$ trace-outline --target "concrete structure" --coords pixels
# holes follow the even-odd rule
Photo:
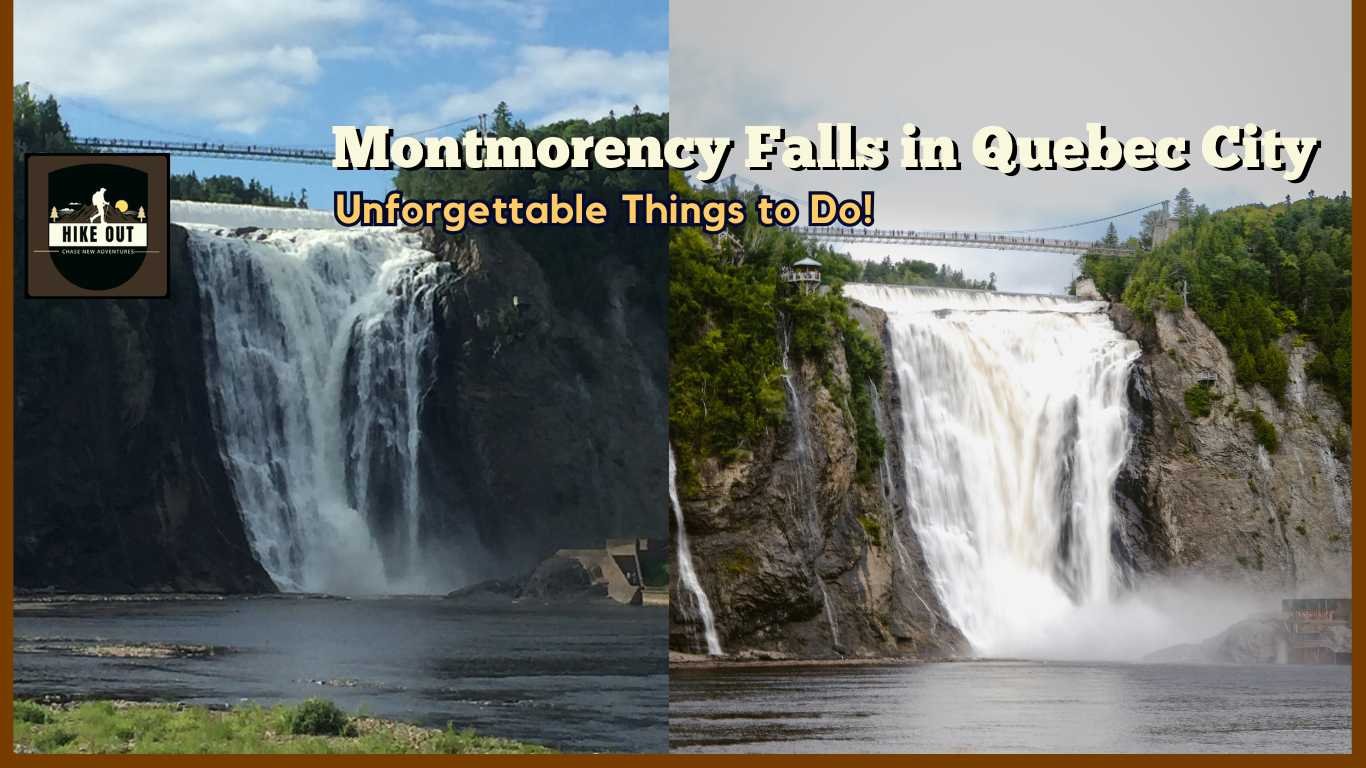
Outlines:
[[[662,541],[640,538],[608,539],[601,549],[563,549],[556,552],[555,557],[577,560],[597,583],[606,585],[610,597],[618,602],[635,605],[645,603],[658,604],[658,588],[648,585],[659,561],[667,563],[667,551]],[[667,578],[662,586],[667,603]]]
[[[1351,598],[1299,598],[1282,600],[1282,613],[1285,620],[1288,637],[1287,662],[1294,664],[1351,664]]]
[[[818,291],[822,281],[821,272],[822,265],[817,261],[808,257],[800,260],[788,267],[780,268],[780,280],[786,283],[791,284],[804,293],[812,293]]]

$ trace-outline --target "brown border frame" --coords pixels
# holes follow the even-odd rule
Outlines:
[[[15,168],[9,163],[0,163],[0,207],[11,214],[0,218],[0,234],[11,254],[11,263],[0,269],[0,523],[0,632],[0,709],[12,709],[14,440],[13,423],[14,391],[14,276],[13,187]],[[906,755],[838,756],[838,762],[873,766],[906,766],[935,764],[1052,766],[1062,764],[1079,765],[1097,762],[1131,765],[1147,762],[1177,765],[1278,766],[1286,764],[1286,755],[1221,755]],[[830,766],[830,756],[726,755],[624,756],[562,755],[550,757],[526,756],[413,756],[400,759],[467,765],[602,765],[635,766],[686,761],[695,765]],[[0,764],[33,765],[124,766],[147,763],[170,767],[187,763],[186,756],[147,756],[113,755],[61,756],[53,755],[17,756],[12,754],[13,717],[0,718]],[[374,765],[391,763],[395,757],[379,755],[208,755],[191,758],[219,766],[251,766],[262,762],[325,766],[338,762]],[[1360,93],[1364,71],[1355,55],[1355,40],[1364,22],[1352,8],[1352,141],[1358,150],[1352,158],[1352,185],[1359,188],[1365,163]],[[1366,404],[1362,398],[1361,363],[1366,352],[1366,317],[1353,312],[1353,382],[1352,443],[1359,446],[1366,431]],[[13,81],[14,28],[13,0],[0,0],[0,69]],[[1320,766],[1352,766],[1356,761],[1349,755],[1294,755],[1296,763]],[[1352,294],[1366,289],[1361,244],[1354,240]],[[0,126],[0,144],[13,146],[12,99]],[[1366,572],[1353,563],[1353,591],[1366,594]],[[1353,711],[1362,698],[1362,677],[1353,667]],[[1362,730],[1353,723],[1352,754],[1363,751]],[[1361,488],[1363,473],[1359,462],[1354,462],[1351,473],[1354,490]],[[1353,232],[1366,217],[1358,206],[1353,213]],[[1360,506],[1358,493],[1353,493],[1353,515]],[[1353,528],[1353,550],[1361,541]]]

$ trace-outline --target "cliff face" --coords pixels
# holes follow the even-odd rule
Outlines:
[[[483,578],[521,574],[561,547],[600,547],[605,537],[662,537],[666,534],[667,438],[665,305],[667,294],[663,231],[628,237],[582,258],[522,245],[508,233],[491,232],[467,237],[429,236],[429,247],[454,268],[435,301],[437,350],[433,382],[421,409],[420,482],[428,502],[424,520],[439,537],[462,542],[459,565],[473,579],[472,565]]]
[[[17,588],[107,592],[155,591],[255,592],[275,589],[251,553],[212,428],[205,375],[200,299],[183,228],[171,227],[171,297],[164,300],[17,300],[15,387],[15,581]]]
[[[448,264],[427,315],[413,321],[432,325],[435,345],[420,402],[418,464],[423,536],[432,538],[440,567],[467,581],[523,573],[560,547],[601,546],[606,537],[665,536],[667,467],[664,233],[660,230],[619,241],[604,233],[601,252],[582,253],[571,269],[562,269],[561,254],[526,249],[506,233],[447,239],[429,236],[427,246]],[[161,591],[257,592],[276,589],[251,550],[214,427],[205,364],[205,314],[185,230],[172,227],[172,297],[163,301],[18,302],[16,372],[16,583],[20,588],[96,592]],[[370,500],[399,497],[399,470],[376,464]],[[372,516],[397,515],[398,504],[370,503]],[[392,528],[395,520],[371,519],[372,532]]]
[[[1311,344],[1295,345],[1288,336],[1280,343],[1290,363],[1290,382],[1283,402],[1278,402],[1260,386],[1250,392],[1235,382],[1233,362],[1213,332],[1189,309],[1174,313],[1158,310],[1151,322],[1142,322],[1122,305],[1112,305],[1111,314],[1120,330],[1139,342],[1143,352],[1134,369],[1129,390],[1132,444],[1115,492],[1121,510],[1117,549],[1129,552],[1136,570],[1202,575],[1287,595],[1350,595],[1351,535],[1350,433],[1337,400],[1306,376],[1305,367],[1315,354]],[[1280,447],[1271,452],[1259,444],[1242,412],[1259,409],[1276,429]],[[1185,392],[1212,376],[1210,415],[1194,416],[1185,403]]]
[[[725,653],[807,657],[907,655],[925,657],[949,655],[961,647],[962,637],[945,618],[927,574],[917,539],[904,520],[898,394],[889,366],[879,382],[851,382],[842,349],[834,345],[829,378],[840,388],[876,386],[879,421],[887,446],[883,465],[869,482],[858,482],[853,420],[814,364],[807,363],[790,370],[789,421],[750,456],[724,465],[714,459],[701,466],[700,489],[681,498],[694,562],[713,611]],[[704,651],[696,619],[683,609],[690,604],[674,579],[670,647],[685,652]],[[872,337],[886,343],[885,315],[856,305],[852,313]]]

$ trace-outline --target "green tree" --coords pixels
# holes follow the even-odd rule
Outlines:
[[[1318,349],[1306,372],[1336,396],[1350,414],[1351,384],[1351,197],[1340,195],[1280,203],[1271,206],[1247,205],[1212,213],[1197,205],[1189,220],[1166,243],[1140,256],[1126,274],[1116,275],[1105,261],[1088,256],[1081,260],[1082,271],[1093,276],[1109,297],[1119,296],[1142,317],[1169,304],[1185,282],[1189,290],[1189,304],[1228,348],[1239,382],[1246,386],[1262,385],[1277,398],[1283,397],[1289,380],[1289,363],[1284,348],[1292,339],[1310,339]]]
[[[1142,248],[1146,250],[1153,248],[1153,240],[1155,231],[1162,218],[1162,210],[1154,208],[1147,211],[1141,218],[1138,239]]]
[[[1175,216],[1181,224],[1185,224],[1195,213],[1195,206],[1194,199],[1188,188],[1183,187],[1179,190],[1174,199],[1173,211]]]
[[[505,101],[500,101],[493,111],[493,122],[491,128],[494,135],[499,136],[511,136],[518,132],[512,118],[512,114],[508,105]]]

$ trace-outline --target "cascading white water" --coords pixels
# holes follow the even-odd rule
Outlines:
[[[1138,346],[1117,332],[1099,304],[1060,297],[999,294],[988,292],[848,284],[844,294],[888,313],[893,365],[902,397],[902,447],[906,477],[907,515],[922,544],[938,594],[950,617],[978,652],[986,655],[1037,654],[1087,606],[1113,601],[1120,582],[1111,551],[1112,487],[1128,449],[1126,385]]]
[[[698,617],[702,623],[708,654],[714,656],[723,656],[723,651],[715,625],[714,615],[708,598],[698,578],[692,558],[682,509],[676,486],[676,464],[671,445],[669,455],[669,487],[670,501],[676,524],[678,573],[680,582],[692,597],[697,606]]]
[[[204,305],[208,373],[215,424],[250,541],[262,566],[281,589],[341,593],[430,592],[451,586],[424,570],[420,537],[421,501],[417,467],[418,407],[431,378],[433,290],[446,266],[422,249],[417,236],[391,231],[262,230],[239,237],[212,225],[189,224],[192,258]],[[194,207],[192,213],[213,214],[208,208]]]
[[[812,465],[809,437],[807,433],[806,416],[790,363],[790,336],[785,318],[780,318],[779,327],[782,374],[788,397],[789,411],[793,419],[796,463],[793,478],[794,493],[792,497],[792,504],[801,507],[800,514],[804,515],[808,533],[806,540],[817,545],[808,553],[814,563],[824,545],[820,517],[814,490],[816,484],[811,477]],[[823,580],[813,567],[813,579],[817,586],[831,638],[832,647],[837,650],[840,646],[838,626],[827,588]]]

